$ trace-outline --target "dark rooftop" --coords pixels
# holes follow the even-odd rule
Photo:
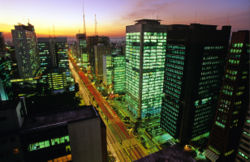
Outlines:
[[[15,100],[16,101],[12,101],[8,100],[10,101],[0,101],[0,110],[12,109],[16,109],[17,105],[19,101]]]
[[[145,157],[136,161],[137,162],[171,162],[195,162],[195,160],[189,152],[185,152],[182,146],[178,145],[174,145],[162,150]]]
[[[34,116],[30,118],[26,118],[28,119],[24,121],[23,128],[24,132],[25,130],[29,131],[30,130],[34,130],[38,129],[45,128],[62,125],[67,125],[67,123],[80,120],[84,120],[92,118],[95,118],[99,116],[92,106],[84,106],[82,107],[77,109],[55,113],[39,116]]]
[[[162,20],[154,19],[140,19],[135,21],[137,25],[138,24],[160,24],[160,21]]]

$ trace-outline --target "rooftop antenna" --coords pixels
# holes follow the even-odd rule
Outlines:
[[[53,33],[55,39],[55,26],[53,24]]]
[[[84,0],[83,1],[83,34],[87,35],[86,34],[86,28],[85,19],[85,15],[84,4]]]
[[[229,16],[228,12],[227,14],[226,23],[228,25],[230,25]]]
[[[51,38],[50,28],[48,29],[49,33],[49,38]]]
[[[97,37],[97,24],[96,13],[95,16],[95,34]]]

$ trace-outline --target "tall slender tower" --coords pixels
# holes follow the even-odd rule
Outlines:
[[[128,110],[130,110],[134,117],[139,119],[143,119],[147,117],[155,117],[160,115],[163,93],[164,68],[165,62],[166,44],[167,36],[166,29],[166,25],[161,25],[160,20],[144,19],[140,19],[142,20],[137,20],[135,25],[127,26],[126,29],[126,94],[125,98],[128,105]]]
[[[232,39],[229,53],[227,57],[226,64],[226,69],[220,94],[217,107],[217,110],[210,136],[209,138],[207,154],[208,158],[214,161],[218,159],[218,161],[231,161],[235,156],[240,136],[240,134],[247,108],[249,104],[249,57],[250,53],[249,44],[249,31],[240,31],[232,33]]]
[[[16,25],[14,30],[12,30],[12,37],[15,48],[15,54],[18,66],[18,68],[19,74],[21,78],[25,78],[34,77],[37,73],[40,67],[40,63],[39,58],[37,47],[37,43],[35,31],[33,25],[29,24],[27,26],[25,25],[19,24],[21,25]]]

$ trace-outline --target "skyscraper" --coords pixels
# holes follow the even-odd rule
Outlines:
[[[247,117],[246,117],[242,132],[238,148],[237,154],[236,161],[245,161],[250,159],[250,105],[248,108]]]
[[[227,51],[230,32],[230,26],[223,26],[221,30],[217,30],[215,25],[211,25],[192,24],[190,25],[168,25],[168,36],[165,68],[164,89],[164,96],[161,114],[161,127],[166,130],[169,134],[178,139],[183,143],[187,143],[191,140],[197,140],[200,135],[208,136],[216,108],[217,99],[223,74],[224,65],[224,61]]]
[[[110,49],[108,47],[101,43],[98,43],[98,44],[94,46],[95,62],[95,73],[98,78],[102,79],[103,75],[103,59],[104,55],[106,55],[110,54]]]
[[[25,78],[34,77],[37,73],[40,67],[39,57],[37,49],[37,44],[36,35],[34,30],[34,26],[30,24],[26,25],[18,24],[20,25],[16,25],[14,30],[12,30],[12,37],[15,48],[15,54],[17,62],[18,67],[19,75],[21,78]]]
[[[98,44],[99,43],[105,44],[104,45],[104,46],[108,47],[110,43],[110,41],[108,37],[102,36],[91,36],[87,38],[87,47],[88,57],[89,63],[92,68],[93,72],[95,72],[95,59],[94,46]]]
[[[218,101],[217,110],[209,139],[208,146],[208,157],[212,160],[217,159],[227,161],[235,157],[238,144],[240,136],[240,134],[247,108],[249,105],[249,54],[250,56],[249,40],[250,36],[249,31],[239,31],[237,32],[233,32],[232,37],[231,43],[230,50],[227,57],[226,64],[225,73]]]
[[[125,98],[128,105],[128,110],[130,110],[132,114],[135,118],[142,119],[149,116],[159,116],[160,114],[163,94],[164,67],[165,62],[166,44],[167,36],[166,29],[166,25],[161,25],[159,20],[141,19],[142,20],[137,20],[135,25],[127,26],[126,29],[126,94]]]
[[[80,60],[80,61],[83,65],[86,69],[87,68],[88,62],[87,46],[86,35],[87,34],[78,34],[76,35],[77,41],[77,59]]]

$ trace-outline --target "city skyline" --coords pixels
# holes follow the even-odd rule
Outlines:
[[[51,35],[73,37],[75,34],[83,31],[83,3],[84,3],[87,36],[95,35],[95,15],[96,13],[98,35],[104,35],[112,37],[125,37],[125,26],[128,24],[133,24],[134,20],[143,18],[160,19],[162,20],[162,24],[186,24],[195,23],[223,25],[232,25],[232,31],[246,29],[250,29],[250,23],[248,20],[248,16],[250,13],[250,3],[248,0],[230,1],[223,0],[218,2],[214,0],[210,1],[202,1],[192,0],[187,2],[183,0],[177,1],[170,0],[166,1],[162,0],[148,0],[144,1],[140,0],[134,1],[130,0],[124,1],[114,1],[116,0],[102,1],[98,0],[92,1],[75,0],[74,2],[62,0],[59,6],[56,1],[33,1],[29,0],[21,1],[14,0],[10,1],[5,1],[1,0],[0,13],[2,15],[0,18],[0,29],[4,34],[6,40],[10,40],[11,36],[10,32],[14,25],[20,23],[25,24],[29,22],[34,25],[37,36],[42,37]]]

